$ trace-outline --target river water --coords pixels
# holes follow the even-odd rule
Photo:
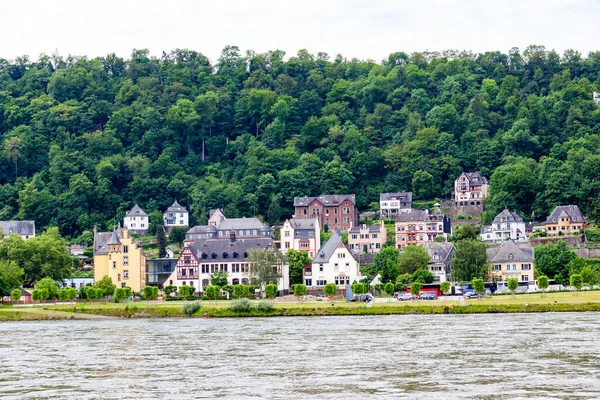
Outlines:
[[[189,399],[193,398],[312,399],[395,399],[399,398],[432,399],[472,398],[487,399],[522,398],[600,398],[600,313],[549,313],[545,314],[479,315],[441,315],[255,318],[249,319],[186,319],[63,321],[0,323],[0,399],[38,398],[75,399]]]

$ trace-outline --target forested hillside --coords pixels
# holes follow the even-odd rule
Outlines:
[[[600,89],[600,51],[585,57],[573,50],[561,55],[534,45],[521,52],[516,48],[507,53],[394,53],[381,63],[303,52],[287,58],[282,50],[259,54],[228,46],[214,63],[196,51],[176,50],[157,58],[145,50],[134,50],[128,60],[111,55],[101,58],[42,56],[36,62],[25,57],[12,61],[0,60],[0,219],[34,219],[38,230],[56,224],[63,235],[74,237],[94,227],[109,228],[135,201],[156,220],[158,213],[176,199],[191,209],[193,223],[205,222],[208,208],[223,207],[228,217],[262,215],[271,223],[291,214],[293,196],[356,192],[359,211],[371,209],[382,191],[413,190],[417,199],[448,198],[454,179],[464,170],[479,170],[490,179],[491,195],[487,204],[490,215],[507,206],[539,221],[557,204],[577,203],[592,220],[600,218],[600,110],[592,99],[592,91]]]

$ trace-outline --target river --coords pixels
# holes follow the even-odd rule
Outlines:
[[[0,323],[0,399],[156,399],[226,398],[275,399],[395,399],[399,398],[432,399],[474,398],[489,399],[522,398],[600,398],[600,350],[599,313],[548,313],[540,314],[430,315],[221,319],[82,320]]]

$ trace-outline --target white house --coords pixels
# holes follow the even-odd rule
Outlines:
[[[512,212],[507,209],[505,209],[495,217],[491,225],[483,227],[480,235],[482,242],[499,243],[509,240],[513,240],[519,242],[527,241],[526,230],[526,222],[516,212]]]
[[[35,221],[0,221],[0,233],[7,236],[7,235],[14,234],[18,235],[24,240],[29,239],[35,236]]]
[[[176,200],[171,206],[167,208],[163,215],[164,222],[164,226],[167,232],[169,232],[175,227],[180,227],[189,226],[189,215],[187,209],[179,204]]]
[[[436,282],[450,281],[451,267],[451,261],[454,256],[455,248],[451,242],[428,242],[423,245],[427,250],[429,258],[428,267],[429,271],[434,275]]]
[[[234,239],[205,239],[195,241],[183,249],[177,261],[175,269],[165,281],[163,285],[174,285],[179,287],[183,285],[192,286],[198,291],[203,291],[210,284],[210,275],[216,271],[227,271],[228,284],[249,284],[249,278],[246,273],[249,262],[249,250],[254,249],[274,249],[272,238],[258,238]],[[289,265],[283,261],[281,265],[274,266],[279,274],[278,288],[280,292],[285,293],[289,290]]]
[[[328,283],[335,283],[336,285],[344,287],[363,278],[360,274],[359,263],[349,249],[343,242],[339,231],[335,230],[330,238],[318,251],[316,256],[311,263],[304,267],[303,276],[303,281],[307,287],[321,287]]]
[[[402,212],[410,212],[412,208],[412,192],[401,192],[397,193],[380,193],[380,218],[393,218],[398,214]]]
[[[314,258],[317,251],[320,246],[320,228],[318,218],[312,219],[292,219],[286,220],[280,229],[281,252],[285,255],[290,248],[298,251],[305,251],[311,259]]]
[[[141,235],[145,235],[148,229],[149,225],[149,218],[147,214],[146,214],[136,203],[133,208],[126,212],[124,219],[124,227],[130,230],[130,232],[136,234]]]

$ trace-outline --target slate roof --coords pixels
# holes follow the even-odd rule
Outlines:
[[[561,220],[559,218],[568,217],[571,222],[581,222],[586,223],[587,221],[585,217],[578,207],[577,205],[569,205],[567,206],[557,206],[546,220],[545,224],[551,224],[556,223]]]
[[[293,229],[303,229],[314,230],[316,227],[318,223],[318,219],[314,218],[311,218],[307,219],[290,219],[288,220]]]
[[[332,255],[341,243],[347,249],[346,245],[343,244],[342,237],[339,231],[336,230],[332,232],[330,239],[326,243],[322,245],[312,263],[328,263]],[[355,256],[349,251],[348,251],[353,258]]]
[[[265,249],[273,244],[272,238],[251,238],[246,239],[238,239],[233,241],[226,239],[207,239],[197,240],[188,245],[200,263],[205,262],[211,263],[214,262],[230,261],[233,259],[238,259],[242,261],[247,260],[248,256],[247,252],[251,249]],[[237,257],[234,257],[234,253],[237,253]],[[215,258],[212,257],[214,252]],[[202,257],[205,253],[205,258]]]
[[[4,235],[8,235],[14,233],[20,235],[27,235],[31,236],[35,235],[35,221],[24,220],[22,221],[0,221],[0,227]]]
[[[106,243],[108,245],[120,245],[121,243],[121,242],[119,238],[119,234],[117,230],[114,230]]]
[[[176,201],[172,204],[172,205],[167,208],[166,212],[173,212],[186,213],[188,212],[186,208],[182,206]]]
[[[257,218],[230,218],[223,221],[217,225],[217,229],[221,231],[224,230],[253,229],[268,229],[268,226],[262,222]]]
[[[517,212],[512,212],[507,209],[505,209],[494,218],[493,223],[510,222],[523,222],[523,218],[516,213]]]
[[[379,225],[367,226],[364,224],[352,227],[349,231],[349,233],[360,233],[361,230],[364,230],[368,228],[369,232],[379,233],[382,229],[382,225]]]
[[[213,216],[212,215],[217,211],[220,211],[222,215],[223,214],[224,215],[223,209],[210,209],[209,212],[209,218]]]
[[[449,262],[453,256],[455,251],[454,245],[450,242],[445,242],[441,243],[435,242],[426,242],[425,246],[428,252],[430,259],[429,263],[436,262]],[[437,254],[438,258],[434,258]]]
[[[470,183],[485,184],[489,183],[488,182],[487,178],[481,175],[482,174],[478,171],[474,172],[463,172],[465,176],[466,176]]]
[[[113,232],[97,232],[94,239],[94,254],[108,254],[108,248],[107,243],[108,241],[111,237]]]
[[[396,192],[394,193],[380,193],[380,201],[397,200],[399,200],[403,202],[411,202],[412,204],[412,192]]]
[[[294,207],[301,206],[308,206],[312,201],[316,199],[324,205],[327,206],[336,206],[343,202],[343,201],[348,200],[355,204],[355,194],[342,194],[338,195],[323,195],[316,197],[294,197]]]
[[[133,208],[126,213],[126,217],[137,216],[149,216],[137,205],[139,204],[135,204]]]
[[[534,253],[534,249],[530,247],[518,247],[513,240],[508,240],[499,248],[489,248],[486,250],[488,259],[492,263],[513,262],[529,262],[533,263],[535,260]]]
[[[196,225],[187,231],[186,234],[197,234],[206,233],[209,226],[207,225]]]

